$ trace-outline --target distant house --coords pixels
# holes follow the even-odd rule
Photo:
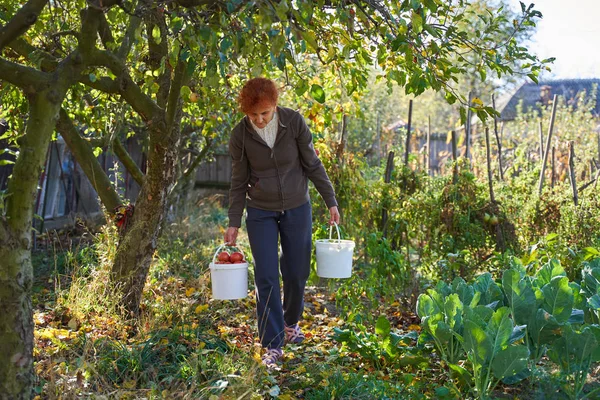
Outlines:
[[[596,101],[596,107],[594,111],[596,116],[600,116],[600,91],[597,90],[600,85],[600,79],[563,79],[559,80],[540,81],[539,84],[531,82],[526,83],[519,87],[514,93],[506,95],[499,100],[497,108],[500,113],[500,120],[505,121],[511,121],[515,119],[517,114],[517,106],[522,100],[523,111],[538,110],[543,106],[550,104],[552,99],[555,94],[564,98],[567,105],[576,105],[576,101],[579,94],[584,91],[588,97],[595,93]]]

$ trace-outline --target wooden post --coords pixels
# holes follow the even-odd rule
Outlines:
[[[600,130],[598,133],[597,131],[597,135],[598,151],[598,156],[600,161]]]
[[[491,203],[495,203],[495,199],[494,195],[493,186],[492,169],[491,164],[491,155],[489,137],[489,130],[487,126],[485,129],[486,150],[487,162],[488,178],[490,195],[490,199]]]
[[[578,192],[576,184],[576,176],[574,168],[574,142],[570,140],[569,145],[569,171],[570,181],[572,189],[573,195],[573,200],[576,207],[578,204]]]
[[[431,166],[431,150],[430,146],[431,142],[430,140],[431,136],[431,118],[432,117],[428,116],[428,127],[426,143],[427,149],[427,163],[425,167],[427,170],[428,175],[432,175]]]
[[[471,121],[472,115],[471,110],[472,96],[472,92],[468,92],[468,99],[467,118],[465,124],[465,157],[470,160],[470,151]]]
[[[539,141],[540,139],[539,146],[540,146],[539,150],[540,156],[540,160],[542,160],[544,156],[544,152],[543,135],[543,127],[542,122],[540,119],[539,126]]]
[[[394,152],[390,151],[388,155],[385,172],[384,177],[384,182],[389,183],[391,179],[391,176],[394,164]],[[387,225],[387,221],[388,217],[386,208],[383,208],[382,213],[382,234],[384,238],[386,237]]]
[[[553,127],[555,119],[557,103],[557,97],[556,93],[553,97],[553,101],[551,117],[545,148],[544,155],[542,163],[542,168],[540,174],[538,188],[538,196],[541,196],[544,182],[544,177],[547,160],[549,151],[545,149],[550,149]]]
[[[382,151],[381,153],[381,136],[380,117],[380,113],[378,110],[377,114],[376,127],[376,150],[377,148],[376,157],[378,167],[380,164]]]
[[[552,146],[552,151],[551,170],[551,188],[554,188],[555,182],[555,146]]]
[[[413,99],[409,100],[409,109],[408,120],[407,131],[406,142],[404,160],[404,165],[408,167],[408,162],[410,151],[411,128],[412,112]]]
[[[451,133],[452,152],[453,162],[453,183],[456,184],[458,180],[458,175],[457,154],[457,146],[456,135],[456,131],[452,130]]]
[[[502,159],[502,143],[499,131],[498,130],[498,123],[497,125],[498,120],[496,116],[494,116],[494,132],[498,149],[498,156],[499,170],[500,180],[503,181],[504,179],[504,171]],[[496,109],[495,106],[495,97],[496,96],[492,95],[492,106],[495,112]],[[503,129],[503,124],[502,127]]]

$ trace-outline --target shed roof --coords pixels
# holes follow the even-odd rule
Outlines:
[[[576,100],[578,93],[585,91],[589,96],[593,92],[594,88],[600,86],[600,79],[564,79],[558,80],[539,81],[539,84],[531,82],[526,83],[521,86],[513,93],[499,99],[498,109],[500,113],[500,119],[506,121],[514,120],[516,117],[516,112],[517,106],[522,99],[523,102],[523,110],[539,109],[541,105],[547,104],[554,94],[564,97],[567,104],[576,104]],[[594,112],[596,116],[600,116],[600,91],[596,90],[596,105]]]

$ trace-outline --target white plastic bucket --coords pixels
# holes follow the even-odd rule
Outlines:
[[[220,245],[217,249],[209,266],[211,274],[212,298],[219,300],[228,300],[245,298],[248,294],[248,263],[228,264],[215,264],[216,258],[219,253],[227,245]],[[242,249],[237,249],[243,254]]]
[[[317,276],[325,278],[347,278],[351,277],[352,271],[352,266],[353,252],[355,245],[354,241],[350,240],[341,240],[338,225],[335,223],[338,239],[332,239],[332,230],[333,226],[330,226],[329,239],[320,239],[315,241],[317,266]]]

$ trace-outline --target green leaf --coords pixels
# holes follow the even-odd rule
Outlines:
[[[566,322],[572,325],[575,324],[583,324],[584,322],[584,314],[583,310],[577,309],[573,309],[569,318]]]
[[[311,87],[310,92],[311,96],[318,102],[322,104],[325,102],[325,91],[320,85],[314,84]]]
[[[595,296],[590,297],[587,301],[588,307],[593,310],[600,310],[600,295],[598,294],[593,295]]]
[[[483,364],[491,359],[493,350],[490,338],[486,335],[485,331],[474,322],[470,320],[466,320],[465,323],[464,346],[466,351],[472,355],[472,361]]]
[[[504,272],[502,280],[502,285],[513,315],[513,318],[516,324],[521,325],[527,324],[532,315],[536,310],[536,297],[528,277],[526,276],[522,278],[518,271],[511,269]]]
[[[527,330],[527,325],[518,325],[514,327],[509,340],[509,344],[512,344],[516,342],[525,337]]]
[[[474,291],[473,287],[467,284],[462,278],[459,277],[454,279],[452,283],[452,288],[455,293],[459,295],[460,302],[465,305],[469,305],[474,297]]]
[[[381,337],[385,337],[389,336],[391,330],[391,326],[390,323],[384,315],[380,315],[376,323],[375,330],[376,334],[380,336]]]
[[[455,293],[448,296],[444,304],[444,310],[446,323],[449,325],[450,329],[456,331],[462,328],[462,318],[463,304],[460,300],[458,294]]]
[[[513,325],[512,321],[509,317],[510,310],[506,307],[502,307],[495,312],[489,322],[486,331],[487,335],[491,340],[493,352],[496,353],[509,344],[510,339],[513,331]]]
[[[473,285],[474,290],[481,293],[480,304],[484,305],[488,305],[493,303],[497,301],[502,303],[503,299],[503,296],[501,288],[498,285],[493,279],[491,274],[489,272],[478,276]]]
[[[465,309],[465,319],[469,319],[474,322],[481,327],[484,328],[487,326],[488,322],[492,316],[494,312],[491,308],[481,305],[475,306],[477,307],[469,308]]]
[[[91,73],[88,75],[91,82],[96,82],[97,78],[95,74]]]
[[[414,32],[418,34],[419,33],[423,30],[423,19],[419,13],[413,11],[412,15],[411,20]]]
[[[598,347],[598,342],[591,327],[586,327],[582,332],[576,332],[571,326],[567,325],[563,331],[563,336],[554,341],[547,354],[550,359],[557,364],[564,370],[569,371],[582,371],[585,367],[586,373],[590,362]]]
[[[153,29],[152,30],[152,36],[156,44],[160,44],[162,39],[160,29],[158,25],[154,25]]]
[[[536,273],[535,283],[541,288],[545,285],[549,283],[554,277],[559,276],[566,276],[565,270],[561,265],[559,260],[551,259],[548,263],[544,264]]]
[[[453,372],[453,376],[457,377],[461,384],[466,387],[470,387],[473,380],[471,373],[468,370],[461,366],[456,364],[448,364],[448,366]]]
[[[417,314],[420,318],[424,318],[424,317],[439,313],[439,308],[435,304],[429,295],[423,293],[418,296],[416,308]]]
[[[589,264],[585,263],[586,264],[582,270],[582,278],[581,287],[584,293],[588,298],[598,293],[599,293],[600,283],[600,268],[592,268]]]
[[[527,324],[528,335],[530,336],[533,345],[538,354],[536,355],[540,356],[544,345],[551,343],[554,340],[560,335],[560,326],[556,320],[552,315],[542,308],[538,308],[536,313]]]
[[[310,31],[301,31],[300,33],[305,42],[316,52],[320,49],[319,48],[315,35]]]
[[[494,358],[492,362],[492,372],[497,379],[502,379],[518,375],[527,368],[527,366],[529,355],[529,349],[525,346],[520,345],[516,346],[510,346],[499,352]]]
[[[299,96],[301,96],[309,90],[309,86],[307,81],[303,80],[301,80],[295,90],[295,93]]]
[[[571,314],[574,300],[573,292],[569,284],[569,279],[565,276],[558,276],[553,278],[549,284],[545,285],[542,289],[544,296],[544,301],[543,308],[555,317],[558,323],[566,322],[569,318]]]

